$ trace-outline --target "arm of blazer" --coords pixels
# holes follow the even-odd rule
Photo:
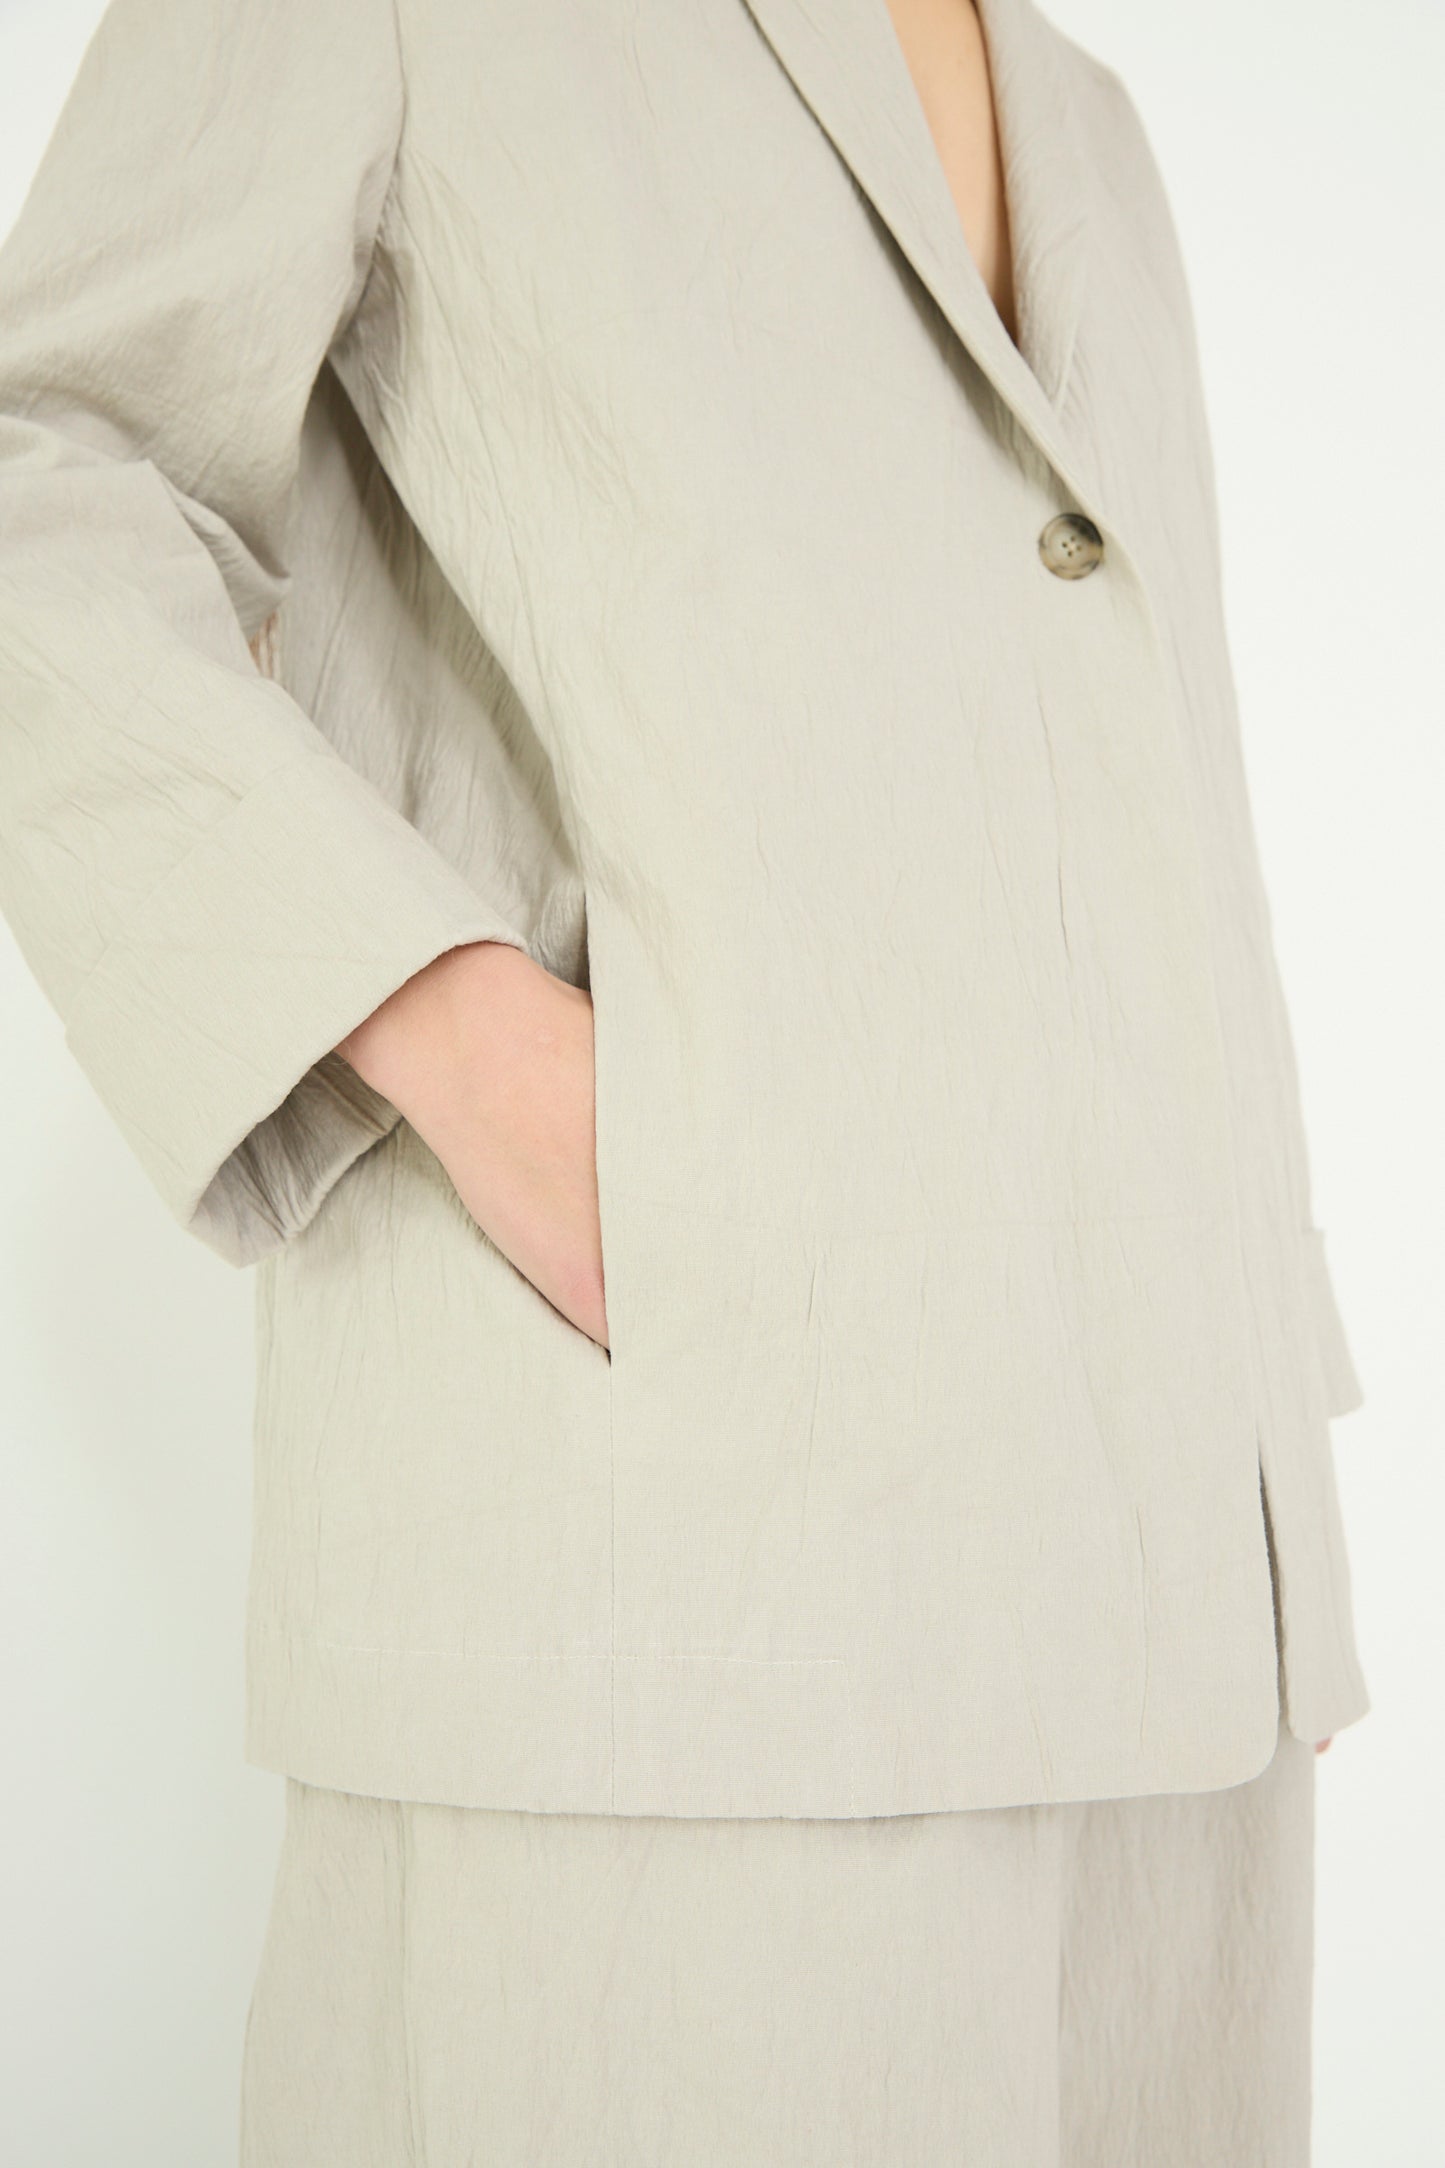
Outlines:
[[[1325,1380],[1327,1411],[1332,1418],[1355,1412],[1363,1405],[1365,1396],[1337,1299],[1326,1255],[1324,1231],[1312,1225],[1306,1229],[1306,1255],[1320,1356]]]
[[[318,371],[358,308],[396,155],[404,99],[390,0],[113,0],[90,45],[0,260],[0,906],[89,1078],[177,1220],[234,1263],[253,1262],[304,1225],[342,1172],[398,1119],[329,1049],[396,987],[443,950],[467,940],[524,938],[380,792],[340,756],[293,698],[259,667],[266,624],[287,590],[286,534],[303,417]]]

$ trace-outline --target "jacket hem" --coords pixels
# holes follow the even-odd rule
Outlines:
[[[1041,1765],[1029,1710],[1001,1737],[996,1723],[983,1741],[965,1709],[953,1733],[912,1754],[890,1720],[891,1689],[837,1655],[760,1658],[593,1652],[485,1655],[341,1645],[258,1625],[249,1634],[244,1758],[252,1765],[326,1788],[403,1800],[496,1809],[674,1817],[851,1819],[1225,1788],[1257,1776],[1276,1751],[1280,1702],[1261,1672],[1232,1680],[1191,1720],[1141,1742],[1130,1726],[1085,1711],[1074,1743]],[[878,1713],[860,1726],[859,1709]]]

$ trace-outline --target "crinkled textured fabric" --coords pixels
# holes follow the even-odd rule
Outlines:
[[[1208,1794],[847,1820],[708,1819],[546,1815],[381,1801],[288,1783],[285,1837],[246,2036],[241,2089],[241,2168],[776,2168],[1308,2168],[1314,1752],[1282,1729],[1276,1758],[1259,1778]]]
[[[1328,1424],[1360,1398],[1312,1207],[1296,1071],[1251,825],[1221,605],[1214,489],[1189,302],[1155,162],[1124,86],[1024,0],[984,0],[1021,308],[1017,348],[988,302],[882,0],[112,0],[0,260],[0,900],[81,1064],[180,1224],[257,1277],[258,1403],[246,1752],[312,1785],[464,1806],[635,1814],[849,1817],[1211,1788],[1264,1768],[1280,1717],[1310,1740],[1364,1711]],[[407,976],[449,945],[507,940],[593,992],[609,1355],[561,1317],[471,1222],[435,1157],[329,1050]],[[1104,559],[1086,579],[1054,578],[1037,543],[1063,510],[1097,524]]]

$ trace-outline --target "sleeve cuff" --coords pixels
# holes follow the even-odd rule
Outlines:
[[[136,907],[69,1007],[67,1042],[174,1216],[231,1263],[247,1264],[276,1248],[307,1222],[339,1176],[400,1118],[332,1050],[407,978],[450,947],[488,938],[526,949],[527,942],[374,787],[327,747],[280,766],[247,791]]]

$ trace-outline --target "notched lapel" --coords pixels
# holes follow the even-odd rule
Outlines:
[[[1015,346],[996,310],[967,243],[932,134],[885,0],[745,0],[759,28],[799,93],[974,361],[1083,504],[1092,494],[1085,454],[1067,436],[1057,403],[1065,389],[1086,272],[1087,246],[1085,178],[1050,33],[1029,0],[979,0],[994,92],[1010,217],[1021,347]]]

